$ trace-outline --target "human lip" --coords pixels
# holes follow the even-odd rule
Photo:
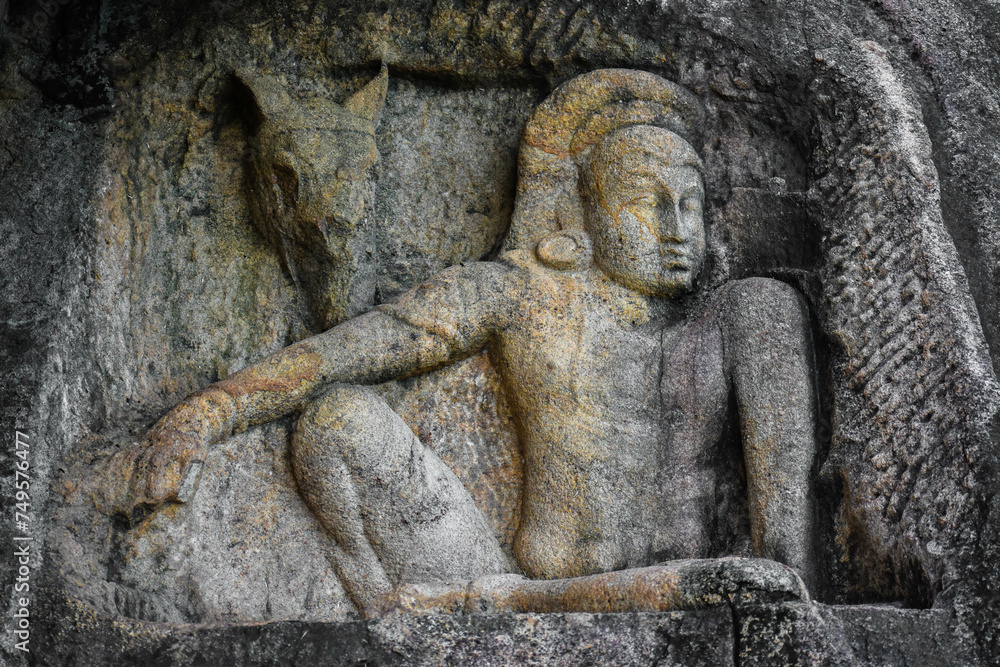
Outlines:
[[[696,250],[692,249],[687,243],[681,242],[682,243],[664,244],[661,248],[661,266],[663,271],[668,271],[691,272],[697,263],[696,256]]]
[[[689,263],[680,261],[668,261],[663,264],[663,269],[669,271],[690,271],[691,267]]]
[[[689,253],[683,244],[671,244],[661,246],[661,255],[664,265],[674,264],[673,263],[686,265],[690,257]]]

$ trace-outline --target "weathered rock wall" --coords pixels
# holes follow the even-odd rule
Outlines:
[[[275,73],[293,90],[343,99],[387,63],[391,85],[375,136],[382,156],[373,207],[374,302],[385,300],[452,263],[496,255],[513,206],[517,142],[528,112],[554,85],[585,70],[618,66],[652,70],[693,90],[707,108],[703,143],[712,253],[706,286],[744,275],[773,275],[803,290],[815,315],[823,416],[820,524],[823,542],[824,603],[895,602],[956,608],[968,646],[995,656],[998,543],[996,373],[1000,366],[1000,181],[997,9],[978,2],[871,2],[471,3],[429,2],[208,5],[79,2],[59,6],[42,27],[28,27],[42,5],[12,4],[0,42],[0,199],[3,351],[4,517],[14,516],[14,429],[31,437],[33,611],[59,615],[52,600],[72,595],[101,614],[161,622],[344,620],[354,612],[320,550],[325,537],[296,494],[286,454],[287,422],[251,430],[214,448],[193,501],[160,511],[134,527],[104,518],[90,501],[96,469],[185,395],[311,333],[311,317],[271,246],[250,223],[243,188],[243,161],[250,148],[231,72],[236,65]],[[384,386],[382,393],[466,481],[508,548],[516,521],[520,454],[495,372],[482,355],[424,378]],[[0,560],[8,620],[16,605],[14,561]],[[16,530],[5,517],[0,532],[5,545]]]

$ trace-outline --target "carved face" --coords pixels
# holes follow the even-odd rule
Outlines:
[[[362,215],[364,207],[364,191],[369,170],[378,158],[374,137],[368,133],[347,130],[302,128],[267,134],[262,131],[257,143],[261,148],[255,156],[257,167],[270,184],[264,191],[275,214],[284,219],[282,226],[305,239],[316,234],[315,243],[328,244],[330,235],[349,234]]]
[[[705,259],[705,236],[703,218],[704,189],[699,169],[700,161],[693,148],[679,136],[663,129],[647,126],[632,126],[615,132],[604,139],[595,150],[583,179],[584,198],[587,202],[587,226],[594,244],[594,258],[598,267],[615,282],[646,295],[671,298],[690,291]]]
[[[373,166],[379,158],[374,137],[377,118],[385,98],[388,75],[384,72],[341,105],[320,97],[292,98],[274,78],[244,72],[237,75],[251,95],[257,116],[253,131],[247,181],[250,211],[256,225],[273,243],[295,283],[304,291],[318,325],[325,329],[370,307],[374,294],[369,277],[374,270],[373,224],[365,219],[366,203],[374,189]]]

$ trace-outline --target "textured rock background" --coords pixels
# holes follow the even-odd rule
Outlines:
[[[188,623],[346,620],[354,613],[319,549],[324,536],[295,493],[286,453],[287,422],[255,429],[214,448],[195,498],[130,527],[95,511],[89,497],[100,461],[135,439],[184,395],[310,333],[305,307],[272,250],[250,223],[242,190],[242,159],[249,148],[229,73],[234,63],[275,73],[297,90],[325,91],[341,100],[388,63],[391,85],[376,136],[382,156],[375,202],[376,300],[385,300],[451,263],[492,256],[500,246],[512,208],[518,136],[532,106],[559,82],[595,67],[624,66],[653,70],[690,88],[707,106],[703,142],[713,254],[706,285],[745,275],[773,275],[803,290],[815,314],[822,408],[821,518],[826,586],[816,594],[825,603],[896,602],[955,611],[956,641],[982,660],[996,660],[1000,563],[995,373],[1000,366],[1000,81],[995,62],[1000,9],[972,0],[745,3],[704,0],[651,3],[389,1],[359,8],[352,3],[149,3],[79,1],[59,6],[42,27],[28,25],[42,5],[14,1],[0,30],[0,289],[2,463],[0,542],[11,544],[14,428],[28,432],[32,447],[33,612],[40,618],[31,648],[56,663],[56,642],[71,625],[66,599],[99,616]],[[385,396],[470,484],[507,546],[515,524],[519,453],[495,374],[483,355],[426,377],[382,387]],[[906,665],[898,647],[863,656],[857,622],[842,632],[856,660]],[[13,610],[14,561],[0,558],[5,610]],[[888,624],[882,637],[929,632],[919,616],[912,624]],[[602,621],[613,636],[639,632],[624,618]],[[781,628],[763,616],[761,637]],[[16,660],[6,633],[0,652]]]

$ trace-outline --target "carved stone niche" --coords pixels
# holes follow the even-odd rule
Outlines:
[[[39,664],[436,664],[461,661],[479,664],[978,664],[996,655],[997,519],[988,500],[996,479],[995,315],[982,313],[992,273],[966,275],[963,264],[990,265],[990,249],[956,248],[936,164],[946,129],[925,72],[896,47],[901,26],[852,7],[827,17],[823,9],[719,7],[717,3],[649,4],[632,13],[594,4],[494,2],[482,7],[399,1],[368,9],[337,2],[164,13],[145,39],[116,44],[109,62],[116,102],[106,114],[92,177],[87,242],[86,356],[69,402],[84,424],[52,428],[44,585],[39,598]],[[627,244],[644,233],[673,261],[648,281],[634,268],[644,256]],[[434,497],[393,524],[398,499],[429,489]],[[426,542],[417,533],[460,506],[455,524]],[[412,487],[395,482],[400,469],[431,480]]]

